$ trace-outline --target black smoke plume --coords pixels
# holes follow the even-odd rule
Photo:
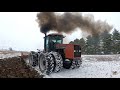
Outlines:
[[[37,14],[37,19],[38,23],[41,28],[40,29],[42,33],[46,33],[50,31],[54,31],[67,33],[68,34],[73,32],[77,29],[75,28],[81,28],[79,29],[83,31],[81,32],[86,32],[92,35],[97,35],[105,31],[106,29],[106,31],[110,31],[113,27],[106,22],[104,21],[105,22],[98,20],[99,21],[95,21],[93,16],[92,15],[88,15],[84,16],[80,13],[72,13],[68,12],[70,13],[67,12],[61,15],[58,15],[53,12],[41,12]]]

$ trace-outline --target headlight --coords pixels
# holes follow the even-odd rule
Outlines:
[[[76,52],[75,49],[74,52]]]

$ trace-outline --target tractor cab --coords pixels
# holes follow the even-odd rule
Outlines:
[[[45,40],[44,43],[45,41],[44,46],[45,51],[50,52],[51,51],[55,51],[56,50],[55,46],[57,45],[55,44],[63,44],[63,40],[64,36],[62,34],[58,34],[54,33],[53,34],[45,35],[44,40]]]

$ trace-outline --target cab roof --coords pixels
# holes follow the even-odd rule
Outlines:
[[[59,36],[66,37],[62,35],[63,34],[57,33],[53,33],[51,34],[46,35],[49,36]]]

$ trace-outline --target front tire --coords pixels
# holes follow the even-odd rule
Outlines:
[[[46,57],[46,74],[48,75],[52,73],[54,69],[55,65],[54,64],[54,58],[52,54],[50,53],[48,53]]]
[[[63,68],[63,61],[62,57],[59,53],[55,52],[51,52],[51,53],[54,57],[54,63],[55,67],[54,68],[54,72],[58,72],[62,70]]]
[[[64,61],[63,66],[65,69],[70,69],[71,65],[72,65],[72,61],[70,60],[66,60],[68,61]]]

